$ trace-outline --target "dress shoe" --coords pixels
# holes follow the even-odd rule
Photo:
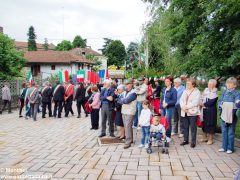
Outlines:
[[[19,115],[19,118],[24,117],[21,115]]]
[[[47,117],[43,116],[42,119],[43,117],[43,119]]]
[[[111,137],[115,137],[115,135],[114,134],[110,134]]]
[[[99,136],[100,138],[106,136],[106,134],[100,134]]]
[[[190,147],[193,148],[195,148],[196,144],[195,143],[191,143]]]
[[[124,149],[127,149],[131,147],[131,144],[125,144],[124,147]]]
[[[119,140],[122,140],[126,138],[125,136],[123,137],[119,137]]]
[[[189,144],[187,141],[184,141],[179,145],[183,146]]]

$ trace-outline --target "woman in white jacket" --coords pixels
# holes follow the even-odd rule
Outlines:
[[[184,145],[189,144],[189,125],[191,129],[191,137],[192,135],[191,142],[191,146],[193,149],[196,145],[197,130],[196,121],[199,114],[200,116],[200,99],[201,95],[200,91],[196,88],[196,82],[194,79],[188,78],[186,84],[186,89],[183,93],[180,99],[181,115],[182,120],[183,124],[184,134],[184,141],[179,145]]]

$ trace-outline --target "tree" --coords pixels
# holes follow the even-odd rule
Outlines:
[[[172,1],[166,0],[142,0],[151,4],[152,19],[145,28],[145,32],[149,38],[150,59],[155,54],[157,54],[156,58],[153,62],[156,66],[160,61],[166,74],[171,73],[175,75],[185,74],[197,76],[198,75],[204,75],[209,77],[237,75],[240,73],[240,51],[240,23],[238,19],[240,18],[240,3],[238,0],[226,1],[221,0],[205,1],[198,0],[194,1],[188,1],[176,0]]]
[[[44,39],[44,45],[43,43],[44,50],[46,50],[47,51],[49,46],[47,38]]]
[[[0,79],[4,80],[8,80],[13,79],[20,76],[20,72],[23,66],[25,65],[26,61],[23,56],[23,53],[16,50],[14,43],[14,41],[7,36],[2,33],[0,33]]]
[[[127,54],[126,53],[124,44],[119,40],[113,40],[107,47],[106,51],[104,55],[108,58],[108,63],[109,67],[111,65],[122,66],[127,58]]]
[[[57,43],[56,50],[61,51],[68,51],[72,49],[72,43],[70,41],[64,40],[60,43],[58,45]]]
[[[35,33],[34,27],[32,26],[30,26],[29,29],[27,36],[28,34],[28,51],[37,51],[36,39],[37,37]]]
[[[113,40],[108,38],[103,38],[104,40],[104,44],[102,49],[101,50],[103,55],[106,55],[106,52],[107,48],[109,45]]]
[[[140,51],[139,44],[134,42],[130,42],[126,50],[127,54],[128,62],[132,62],[138,60],[139,60],[139,55]]]
[[[79,35],[75,36],[75,37],[72,43],[73,47],[74,48],[78,47],[83,48],[85,48],[87,43],[87,40],[82,38],[80,35]]]

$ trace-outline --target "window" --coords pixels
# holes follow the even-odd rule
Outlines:
[[[51,70],[55,70],[55,65],[51,65]]]
[[[85,55],[85,52],[82,52],[82,55]]]

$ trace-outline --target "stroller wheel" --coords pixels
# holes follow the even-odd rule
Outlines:
[[[152,149],[151,148],[147,148],[147,153],[150,154],[152,153]]]
[[[162,149],[162,154],[166,153],[165,152],[165,149]]]

